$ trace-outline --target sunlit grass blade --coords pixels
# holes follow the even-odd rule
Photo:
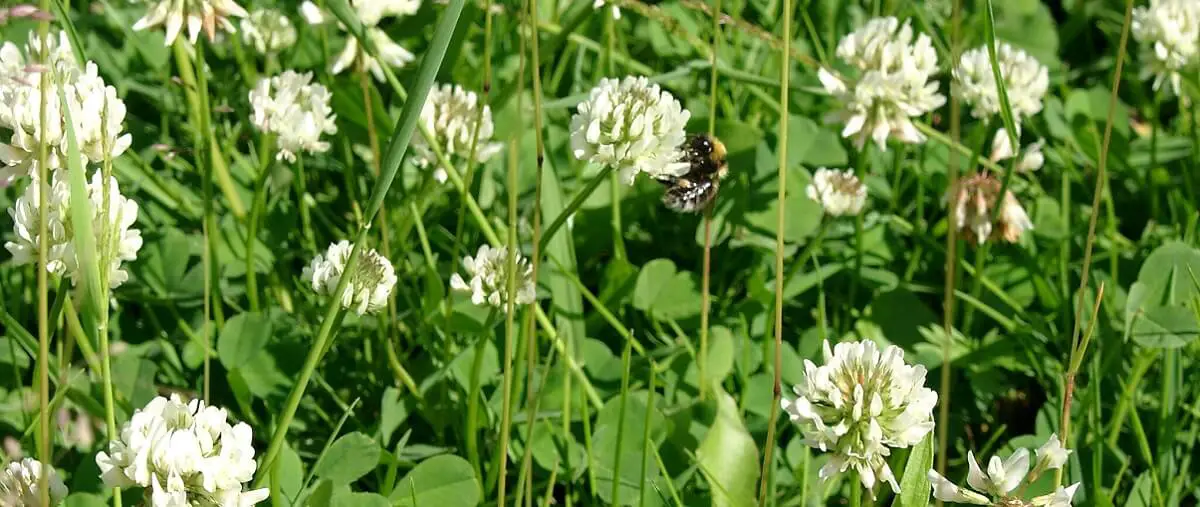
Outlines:
[[[419,67],[415,83],[397,121],[396,126],[381,167],[382,172],[364,212],[364,221],[358,232],[354,245],[334,294],[341,294],[349,283],[350,277],[346,275],[354,270],[373,220],[380,209],[390,187],[400,169],[401,164],[419,120],[420,111],[441,65],[455,27],[465,4],[465,0],[452,0],[444,11],[436,29],[434,38]],[[326,306],[321,327],[306,361],[280,415],[269,446],[262,458],[261,469],[268,472],[284,443],[288,427],[295,415],[308,382],[319,363],[325,349],[331,343],[334,325],[342,311],[339,298],[330,298]],[[267,474],[261,472],[255,484],[261,484]]]

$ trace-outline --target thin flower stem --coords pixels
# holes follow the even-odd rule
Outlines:
[[[478,432],[479,392],[481,388],[481,373],[486,346],[489,340],[485,333],[477,337],[473,352],[472,368],[470,373],[469,386],[467,394],[467,411],[466,422],[467,426],[466,443],[466,452],[479,477],[483,476],[482,460],[478,448]],[[494,324],[494,316],[490,315],[485,321],[490,326]]]
[[[617,428],[616,433],[616,445],[618,449],[622,448],[625,429],[625,415],[627,407],[631,361],[631,346],[628,340],[622,352],[622,371],[621,388],[619,392]],[[612,487],[611,496],[614,504],[621,504],[620,487],[622,482],[620,473],[621,465],[624,460],[619,453],[615,453],[612,465]],[[647,407],[648,412],[651,407]]]
[[[608,176],[611,174],[615,175],[615,171],[612,166],[604,166],[600,172],[587,182],[583,188],[577,193],[558,216],[546,227],[538,243],[541,249],[546,248],[549,242],[558,231],[566,222],[570,216],[574,214]]]
[[[712,217],[714,204],[710,204],[704,210],[704,246],[702,266],[700,339],[698,364],[699,390],[699,399],[704,400],[708,389],[707,370],[709,324],[711,307],[710,283],[711,277],[711,259],[712,239],[711,235]],[[712,15],[712,46],[710,64],[710,88],[708,134],[715,137],[716,124],[719,68],[717,63],[721,40],[720,20],[721,16],[721,0],[715,0]]]
[[[273,135],[264,133],[260,138],[259,148],[259,174],[255,181],[254,194],[251,210],[248,220],[245,248],[246,289],[250,310],[255,311],[259,310],[258,288],[254,257],[257,241],[258,223],[261,219],[265,202],[266,186],[267,180],[270,173],[270,154],[273,144]]]
[[[309,207],[309,196],[307,190],[307,179],[303,157],[298,156],[296,162],[296,173],[293,179],[295,190],[299,203],[298,205],[302,229],[302,240],[306,250],[311,253],[316,251],[315,235],[311,219]],[[355,210],[357,213],[358,209],[356,204]]]
[[[486,0],[484,7],[485,19],[484,26],[483,59],[483,70],[479,106],[477,106],[471,145],[466,163],[465,185],[468,189],[472,188],[476,169],[481,164],[477,161],[478,145],[484,110],[489,104],[492,82],[491,58],[492,52],[492,0]],[[465,225],[466,215],[465,202],[460,202],[450,259],[459,259],[459,255],[462,244],[463,229]],[[427,144],[436,144],[432,142]]]
[[[772,465],[781,395],[783,290],[784,268],[784,243],[787,179],[789,84],[791,58],[780,58],[780,114],[777,145],[778,159],[778,175],[775,258],[775,272],[776,276],[774,322],[774,356],[772,400],[760,477],[758,505],[762,507],[766,504],[771,486],[774,467]],[[783,16],[782,33],[789,37],[792,32],[792,0],[784,0],[782,4]]]
[[[37,146],[38,178],[38,199],[41,209],[38,214],[37,293],[38,337],[37,373],[37,387],[40,411],[38,419],[37,444],[37,455],[43,466],[52,466],[49,404],[50,400],[49,388],[50,378],[49,372],[50,336],[48,263],[49,245],[49,208],[50,196],[49,145],[45,139],[40,139]],[[39,77],[39,105],[38,122],[42,132],[48,132],[49,121],[47,108],[50,98],[51,72],[40,72]],[[49,55],[49,20],[42,20],[38,26],[42,55]],[[49,506],[50,501],[48,482],[49,474],[44,473],[39,476],[38,487],[41,506]],[[49,11],[49,0],[40,0],[41,11]]]
[[[943,337],[942,358],[939,397],[939,412],[937,424],[937,472],[945,476],[948,453],[949,410],[951,399],[951,345],[953,334],[955,291],[955,273],[958,260],[957,251],[958,241],[955,227],[948,227],[946,243],[945,280],[943,291]],[[950,102],[950,137],[946,138],[938,133],[951,146],[961,146],[961,111],[958,97],[954,90],[954,83],[951,79],[949,92]],[[962,8],[960,0],[953,0],[952,7],[950,44],[952,61],[957,61],[961,50],[961,26]],[[952,149],[948,157],[948,171],[949,189],[957,187],[959,174],[958,155],[963,153]],[[946,209],[956,209],[956,193],[952,192]],[[938,500],[936,505],[941,506],[943,501]]]
[[[108,216],[111,210],[111,187],[113,167],[106,120],[100,123],[103,158],[102,165],[103,196],[99,216],[103,225],[101,230],[100,269],[98,270],[101,290],[104,294],[102,304],[98,309],[99,322],[97,332],[101,358],[101,371],[106,430],[110,439],[118,433],[115,417],[115,407],[108,331],[110,318],[108,300],[110,270],[107,268],[116,252],[112,251],[114,243],[112,235],[121,233],[111,228],[112,218]],[[120,488],[113,488],[114,505],[121,507]],[[108,119],[108,104],[106,100],[101,118]]]
[[[1076,296],[1077,301],[1072,334],[1072,345],[1073,351],[1077,349],[1080,338],[1081,324],[1084,307],[1084,299],[1083,294],[1089,284],[1090,267],[1096,235],[1096,228],[1101,198],[1104,193],[1107,179],[1107,161],[1122,74],[1132,15],[1133,0],[1127,0],[1120,40],[1117,51],[1112,88],[1099,159],[1091,211],[1089,218],[1088,234],[1086,238],[1080,284]]]
[[[516,232],[518,228],[517,219],[517,159],[515,150],[509,149],[507,185],[508,203],[508,223],[506,281],[506,290],[504,336],[504,346],[502,360],[503,383],[502,388],[502,420],[500,430],[500,445],[497,450],[496,458],[499,463],[498,484],[498,503],[505,504],[507,480],[508,448],[511,426],[513,372],[512,367],[513,342],[516,332],[514,320],[515,316],[516,273],[517,241]]]

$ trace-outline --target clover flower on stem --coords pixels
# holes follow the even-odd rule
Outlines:
[[[1145,57],[1152,63],[1144,69],[1143,74],[1156,77],[1153,86],[1155,90],[1161,89],[1164,84],[1168,85],[1168,90],[1177,95],[1182,94],[1182,75],[1186,72],[1195,73],[1200,63],[1200,3],[1193,0],[1150,0],[1149,6],[1140,6],[1133,10],[1131,28],[1134,39],[1141,43]]]
[[[137,410],[121,428],[119,436],[110,441],[107,452],[99,452],[95,459],[105,485],[111,487],[139,486],[145,489],[147,504],[156,507],[188,506],[245,507],[264,501],[269,495],[269,489],[245,491],[242,486],[252,480],[256,468],[251,427],[245,423],[229,424],[226,410],[195,400],[185,403],[177,393],[167,398],[155,397],[144,408]]]
[[[689,170],[689,164],[681,161],[682,153],[680,149],[685,139],[685,130],[690,114],[671,93],[650,82],[646,77],[628,76],[620,80],[605,78],[590,92],[588,99],[579,104],[570,124],[570,145],[575,158],[603,166],[610,166],[618,171],[623,182],[630,185],[640,172],[657,179],[682,176]]]
[[[1025,210],[1011,191],[1006,191],[1002,200],[998,197],[1003,183],[990,173],[981,172],[959,180],[957,186],[948,192],[947,198],[954,206],[953,216],[955,225],[966,240],[973,243],[982,244],[989,239],[1017,243],[1024,232],[1034,227]],[[993,208],[999,204],[1001,208],[994,224],[992,220]]]
[[[960,487],[933,470],[926,472],[931,484],[933,497],[941,501],[964,504],[1006,506],[1069,507],[1079,483],[1064,488],[1060,486],[1050,493],[1027,500],[1021,497],[1026,488],[1044,472],[1061,468],[1066,462],[1071,451],[1062,447],[1057,435],[1052,435],[1045,444],[1036,450],[1036,462],[1031,472],[1029,449],[1021,448],[1004,460],[997,456],[992,456],[985,470],[980,467],[973,453],[968,451],[969,472],[967,479],[969,488]]]
[[[414,163],[423,168],[438,165],[431,145],[437,146],[451,160],[465,160],[470,157],[473,140],[478,143],[475,149],[475,162],[485,162],[501,150],[502,144],[493,141],[494,127],[490,107],[481,103],[478,95],[457,85],[444,84],[431,88],[420,114],[420,121],[432,135],[433,139],[426,139],[423,134],[415,136],[412,143],[415,151]],[[439,166],[434,173],[438,182],[446,182],[447,174]],[[478,140],[474,138],[478,127]]]
[[[351,0],[351,4],[366,30],[366,35],[379,52],[378,59],[368,54],[360,48],[358,40],[351,34],[347,34],[346,44],[336,58],[331,68],[332,74],[338,74],[358,63],[373,74],[376,80],[382,81],[386,79],[380,60],[391,67],[403,67],[415,59],[414,55],[391,39],[392,38],[377,25],[386,17],[411,15],[418,12],[421,0]],[[325,22],[331,17],[310,1],[304,1],[300,8],[302,14],[310,24],[319,24]]]
[[[251,12],[248,17],[242,19],[240,25],[243,41],[255,48],[258,53],[262,54],[277,53],[295,44],[297,40],[297,32],[288,17],[278,10],[267,8],[262,8]]]
[[[322,84],[312,82],[312,73],[299,73],[289,70],[277,76],[261,79],[249,94],[253,112],[250,120],[260,132],[274,134],[278,152],[275,159],[295,162],[296,152],[319,153],[329,150],[329,143],[320,139],[322,135],[337,133],[336,118],[330,105],[332,95]]]
[[[1049,84],[1047,67],[1026,52],[1007,43],[996,42],[996,59],[1003,79],[1011,111],[1018,125],[1022,119],[1039,113],[1043,107],[1042,100],[1047,91]],[[977,118],[988,118],[1001,113],[1000,97],[987,46],[983,46],[963,52],[953,74],[963,101],[972,106],[972,115]]]
[[[0,126],[13,132],[7,142],[0,141],[0,187],[8,185],[14,178],[38,173],[36,150],[43,143],[49,146],[48,169],[62,168],[67,149],[65,102],[84,164],[118,156],[131,145],[131,135],[122,133],[126,107],[112,86],[108,86],[100,76],[96,64],[90,61],[81,67],[76,62],[64,31],[45,41],[48,49],[42,50],[42,41],[32,31],[23,51],[10,41],[0,47]],[[41,73],[49,73],[46,107],[46,124],[41,123]]]
[[[72,196],[64,170],[53,173],[48,202],[44,206],[39,200],[38,179],[34,178],[9,210],[14,223],[14,240],[6,242],[4,246],[12,254],[14,263],[20,265],[37,263],[39,245],[38,226],[40,214],[47,213],[48,253],[47,271],[52,274],[69,277],[77,287],[82,278],[75,243],[75,227],[70,210]],[[101,172],[95,171],[86,187],[92,210],[92,228],[96,238],[99,257],[109,259],[108,274],[109,289],[117,288],[129,278],[123,267],[124,262],[135,260],[143,242],[139,229],[132,228],[137,218],[139,208],[136,202],[123,196],[115,178],[110,178],[108,186],[108,209],[104,210],[104,184]]]
[[[837,47],[836,55],[859,72],[853,80],[841,79],[823,67],[817,73],[823,88],[842,104],[841,110],[831,113],[827,120],[844,123],[842,136],[853,139],[856,146],[861,150],[869,138],[884,151],[888,138],[893,137],[902,142],[913,144],[923,143],[926,137],[916,129],[911,119],[933,111],[945,103],[945,97],[938,92],[938,83],[932,79],[938,68],[937,56],[930,38],[923,33],[915,37],[909,22],[900,23],[894,16],[870,19],[865,25],[842,38]]]
[[[497,308],[506,308],[508,301],[508,283],[509,267],[508,248],[503,246],[496,248],[482,244],[474,257],[466,256],[463,260],[463,266],[470,280],[466,280],[457,273],[453,274],[450,281],[451,288],[458,291],[470,292],[472,303],[476,305],[487,304]],[[515,256],[516,286],[515,305],[523,305],[533,303],[536,299],[536,284],[532,277],[532,267],[527,259],[523,258],[518,251]]]
[[[171,46],[186,23],[188,40],[193,44],[197,41],[202,28],[210,42],[215,40],[218,29],[231,33],[236,33],[235,27],[228,17],[244,17],[249,14],[234,0],[152,0],[152,5],[144,16],[134,23],[132,30],[138,31],[160,25],[164,25],[166,31],[165,38],[165,46]]]
[[[878,484],[885,482],[898,494],[901,488],[887,462],[891,449],[912,447],[934,429],[932,411],[937,402],[938,394],[924,386],[926,372],[925,367],[908,365],[900,348],[891,345],[882,351],[871,341],[838,343],[833,349],[826,340],[823,345],[824,365],[818,366],[806,359],[803,383],[794,386],[795,399],[782,399],[781,404],[791,420],[799,425],[807,445],[832,454],[818,474],[823,480],[853,467],[863,486],[873,495]]]
[[[867,193],[866,187],[855,175],[853,170],[848,169],[844,171],[831,170],[821,167],[813,175],[812,181],[806,188],[806,192],[809,198],[819,203],[827,214],[833,216],[856,215],[861,212],[865,204]]]
[[[40,462],[30,457],[9,463],[0,473],[0,505],[7,507],[35,507],[41,505],[41,493],[40,486],[43,472],[48,474],[47,483],[51,505],[58,505],[67,495],[69,491],[53,466],[45,466]]]
[[[361,253],[354,271],[347,273],[350,278],[339,298],[343,308],[354,310],[358,315],[373,313],[386,306],[391,292],[397,280],[392,264],[374,249],[370,249]],[[343,241],[331,244],[324,254],[318,254],[302,272],[302,279],[311,286],[314,291],[320,295],[333,296],[354,247],[349,241]]]

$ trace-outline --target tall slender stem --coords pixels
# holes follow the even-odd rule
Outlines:
[[[258,289],[256,268],[254,258],[257,242],[258,223],[261,219],[265,203],[266,185],[269,174],[270,153],[272,149],[273,141],[271,134],[262,134],[259,145],[259,174],[255,181],[254,194],[247,226],[245,250],[246,289],[250,310],[259,311]]]
[[[498,505],[505,505],[506,491],[506,476],[508,460],[508,446],[510,434],[513,374],[512,363],[513,343],[516,331],[514,320],[515,316],[516,272],[517,238],[517,163],[515,151],[510,149],[508,168],[508,221],[506,286],[504,347],[502,359],[502,421],[500,431],[500,445],[497,451],[497,458],[499,462],[498,485]]]
[[[708,386],[707,381],[707,371],[709,321],[711,306],[711,297],[709,291],[711,275],[711,243],[712,203],[705,208],[704,219],[704,246],[702,266],[701,295],[702,299],[698,369],[700,382],[699,391],[700,399],[704,400]],[[709,113],[708,131],[710,136],[715,136],[717,97],[717,87],[719,71],[717,63],[721,37],[720,27],[721,5],[721,0],[714,0],[714,6],[712,14],[712,47],[711,51]]]
[[[47,270],[49,247],[49,203],[50,195],[49,146],[45,139],[40,139],[37,148],[38,174],[38,202],[41,208],[38,214],[37,292],[38,331],[37,386],[40,411],[39,416],[37,437],[38,457],[44,467],[52,466],[49,404],[50,400],[49,387],[49,283]],[[50,71],[39,73],[39,124],[42,132],[48,132],[49,120],[47,110],[51,80]],[[40,53],[44,59],[49,53],[49,19],[39,22],[38,30],[41,43]],[[49,506],[48,473],[39,475],[39,492],[41,505]],[[40,0],[41,11],[49,12],[50,4],[48,0]]]
[[[949,411],[951,396],[951,370],[950,353],[953,334],[954,312],[955,273],[957,262],[957,232],[955,227],[948,227],[946,243],[945,283],[943,293],[943,339],[941,373],[939,395],[939,413],[937,425],[938,450],[937,467],[938,472],[944,475],[947,461],[948,444]],[[951,81],[949,93],[950,99],[950,138],[955,145],[961,140],[960,107],[957,95],[954,91],[955,82]],[[960,49],[961,0],[954,0],[952,7],[951,30],[951,61],[957,61]],[[955,188],[958,183],[958,152],[950,149],[948,161],[949,188]],[[956,193],[951,193],[951,197],[946,209],[956,209]],[[938,500],[937,504],[942,506],[942,501]]]
[[[775,258],[776,285],[775,290],[774,335],[774,356],[772,401],[763,458],[759,491],[759,507],[764,506],[767,502],[773,471],[772,460],[775,443],[779,404],[782,395],[781,382],[782,356],[782,326],[784,262],[784,238],[786,215],[788,125],[790,62],[786,49],[780,56],[780,113],[777,150],[778,154],[778,177]],[[790,40],[792,20],[792,0],[784,0],[782,4],[783,14],[783,23],[782,32],[786,40]]]

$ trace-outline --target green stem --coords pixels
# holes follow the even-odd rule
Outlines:
[[[782,395],[781,382],[782,358],[782,317],[783,297],[785,210],[787,184],[788,140],[790,59],[786,51],[780,59],[780,114],[777,145],[778,157],[777,203],[779,203],[776,219],[775,269],[776,280],[775,293],[773,391],[760,480],[758,506],[763,507],[769,497],[774,497],[769,492],[774,469],[772,460],[775,444],[779,404]],[[782,0],[783,20],[782,33],[789,36],[792,32],[792,0]],[[791,45],[789,41],[785,46],[784,52]]]
[[[545,229],[540,240],[539,245],[540,249],[545,249],[549,242],[571,215],[575,213],[610,173],[615,173],[614,169],[610,166],[605,166],[602,170],[585,184],[584,188],[579,191],[563,210]]]
[[[476,469],[478,476],[483,477],[482,461],[479,456],[478,443],[478,417],[479,405],[478,400],[482,383],[480,378],[486,346],[488,340],[486,335],[480,335],[477,339],[474,349],[474,354],[470,376],[470,385],[467,395],[467,423],[466,446],[467,454],[471,460],[472,466]],[[493,319],[489,318],[488,323]]]
[[[309,252],[316,251],[315,234],[313,229],[309,207],[309,201],[310,197],[306,189],[307,181],[305,165],[302,157],[297,157],[296,168],[296,173],[293,180],[298,201],[298,206],[300,214],[304,245]]]
[[[254,255],[257,243],[258,225],[265,205],[266,183],[270,173],[270,154],[273,144],[272,134],[265,134],[260,138],[259,153],[259,173],[256,179],[251,211],[248,222],[245,248],[246,254],[245,262],[246,280],[246,290],[251,311],[259,311],[257,276]]]
[[[43,466],[52,466],[50,422],[49,406],[50,402],[49,386],[50,380],[49,370],[50,338],[48,261],[49,247],[49,213],[46,208],[38,212],[37,291],[38,339],[37,370],[36,380],[40,411],[38,419],[37,444],[37,455]],[[38,177],[37,181],[39,202],[45,208],[50,196],[49,145],[43,138],[37,145]],[[51,88],[51,72],[41,72],[39,76],[39,106],[38,121],[42,132],[48,132],[49,119],[48,114],[49,92]],[[49,20],[42,20],[37,27],[42,46],[39,51],[44,55],[48,54],[49,34]],[[46,507],[50,501],[48,483],[49,474],[41,474],[39,478],[39,493],[41,504]],[[49,12],[50,0],[40,0],[41,11]],[[113,438],[114,433],[109,433],[109,439]]]

